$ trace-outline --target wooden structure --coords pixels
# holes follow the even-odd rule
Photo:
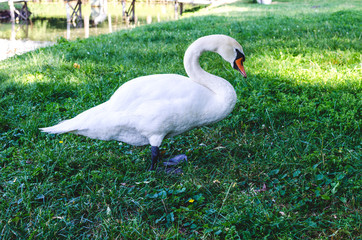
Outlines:
[[[181,15],[183,14],[183,8],[184,4],[201,5],[208,5],[212,3],[212,0],[167,0],[170,2],[175,2],[175,11],[176,11],[179,9],[180,16]]]
[[[81,12],[82,1],[80,0],[75,0],[77,1],[75,7],[74,7],[69,3],[73,0],[65,0],[66,4],[67,12],[67,20],[70,21],[76,22],[77,21],[81,21],[82,19],[82,10]],[[70,8],[72,11],[71,15],[70,13]]]
[[[29,20],[31,13],[28,8],[27,4],[28,0],[0,0],[0,2],[8,2],[10,9],[11,21],[15,22],[15,20],[17,17],[21,20]],[[68,21],[75,22],[79,22],[83,20],[82,13],[82,0],[63,0],[66,2],[67,10],[67,17]],[[166,1],[175,3],[175,12],[179,12],[181,16],[183,12],[183,8],[184,4],[203,5],[207,4],[211,4],[212,0],[166,0]],[[130,6],[126,11],[126,0],[122,0],[123,10],[123,16],[127,18],[130,21],[135,21],[135,10],[136,0],[131,0]],[[21,10],[15,9],[14,3],[23,3]],[[69,2],[76,2],[74,8]]]
[[[183,13],[184,8],[184,4],[201,5],[208,5],[212,3],[212,0],[166,0],[166,1],[175,3],[175,12],[179,12],[180,15],[184,14]],[[136,0],[132,0],[132,1],[127,11],[125,11],[125,4],[126,0],[122,0],[123,9],[123,16],[128,17],[129,17],[129,21],[134,21],[135,19],[135,6]]]
[[[11,21],[12,21],[13,23],[18,16],[19,20],[23,20],[25,21],[29,20],[31,13],[28,8],[27,3],[28,0],[0,0],[0,2],[8,2],[8,3],[10,10]],[[19,3],[23,3],[23,5],[20,11],[15,8],[14,4],[15,2]]]
[[[129,21],[133,22],[135,19],[135,4],[136,0],[132,0],[131,4],[130,5],[130,6],[126,12],[125,10],[125,17],[129,17]],[[125,3],[125,0],[122,1]]]
[[[212,3],[212,0],[166,0],[166,1],[175,3],[175,14],[177,11],[181,15],[183,14],[184,6],[184,4],[201,5],[208,5]],[[135,22],[135,6],[136,0],[132,0],[132,1],[127,11],[125,11],[126,5],[126,0],[122,0],[123,10],[123,16],[125,17],[129,17],[129,21],[133,22],[134,20]]]

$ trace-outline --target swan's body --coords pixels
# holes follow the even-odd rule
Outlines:
[[[203,51],[213,51],[218,53],[237,68],[246,77],[242,64],[245,58],[241,46],[232,38],[222,35],[212,35],[198,39],[186,50],[184,61],[185,69],[190,78],[174,74],[165,74],[151,75],[137,78],[123,84],[112,96],[108,101],[92,108],[71,119],[62,122],[54,126],[40,129],[49,133],[65,133],[70,132],[92,138],[104,140],[115,140],[138,146],[150,144],[152,148],[152,170],[158,158],[159,152],[158,148],[161,144],[163,139],[177,135],[197,127],[217,122],[226,117],[232,110],[236,102],[236,92],[230,83],[221,78],[206,72],[200,66],[198,60]]]
[[[92,138],[104,140],[115,140],[138,146],[150,144],[153,146],[159,146],[163,138],[177,135],[196,127],[218,121],[227,116],[230,112],[230,108],[226,108],[220,99],[213,97],[214,94],[208,89],[180,75],[164,74],[137,78],[122,85],[107,102],[94,107],[80,114],[72,119],[64,121],[57,125],[43,130],[52,133],[62,133],[71,132]],[[230,106],[235,104],[234,95],[230,100]],[[154,86],[162,86],[162,89],[154,90]],[[137,89],[136,92],[131,89]]]

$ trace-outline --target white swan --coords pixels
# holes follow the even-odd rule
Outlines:
[[[154,169],[159,157],[159,147],[164,139],[183,133],[197,127],[217,122],[226,117],[232,110],[236,102],[236,92],[230,83],[224,79],[206,72],[200,67],[199,58],[204,51],[210,51],[218,53],[246,78],[246,74],[243,65],[245,58],[243,50],[240,44],[232,38],[224,35],[210,35],[198,39],[188,47],[184,57],[184,67],[189,77],[173,74],[160,74],[140,77],[127,82],[118,89],[107,102],[103,103],[81,113],[72,119],[66,120],[54,126],[40,129],[45,132],[59,134],[70,132],[96,139],[121,141],[133,145],[138,146],[150,144],[152,161],[150,170]]]

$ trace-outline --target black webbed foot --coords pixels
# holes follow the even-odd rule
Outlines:
[[[187,163],[187,156],[185,154],[181,154],[179,155],[178,155],[172,158],[165,162],[163,162],[164,166],[174,166],[186,161]]]
[[[181,174],[183,173],[182,169],[177,167],[176,165],[178,165],[184,162],[187,162],[187,157],[185,154],[181,154],[173,157],[167,161],[162,163],[166,167],[164,168],[159,168],[161,169],[168,174]]]
[[[176,156],[175,156],[165,162],[163,162],[164,168],[158,168],[157,171],[163,171],[167,173],[168,174],[179,174],[183,173],[182,169],[175,166],[187,161],[187,157],[185,154],[181,154]],[[151,148],[151,166],[149,170],[150,171],[152,171],[156,169],[157,163],[160,157],[160,152],[159,147],[153,146]]]

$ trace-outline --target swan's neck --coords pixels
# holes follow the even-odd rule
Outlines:
[[[184,58],[184,66],[187,73],[190,79],[204,86],[212,91],[221,102],[224,103],[225,107],[230,107],[230,113],[233,108],[236,102],[236,95],[235,91],[233,87],[229,82],[222,78],[209,73],[202,69],[199,62],[199,59],[202,53],[206,51],[217,52],[217,47],[211,42],[199,41],[203,39],[202,38],[192,43],[186,51]]]

